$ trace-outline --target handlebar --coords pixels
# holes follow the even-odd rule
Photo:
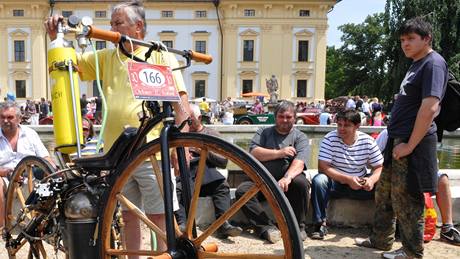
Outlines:
[[[114,43],[121,43],[126,41],[130,41],[136,44],[151,48],[152,47],[157,50],[162,50],[160,49],[166,50],[162,46],[154,42],[148,42],[136,39],[129,38],[128,36],[120,34],[119,32],[110,31],[97,28],[93,25],[89,25],[84,29],[84,33],[87,37],[91,38],[95,38],[103,40],[110,41]],[[186,57],[188,57],[193,60],[197,62],[202,62],[209,65],[212,61],[212,56],[190,50],[183,51],[172,48],[168,48],[167,51]]]
[[[90,25],[89,27],[88,25],[88,32],[86,33],[89,38],[95,38],[103,40],[110,41],[114,43],[118,43],[121,41],[121,37],[122,35],[118,32],[110,31],[97,28],[94,26]]]

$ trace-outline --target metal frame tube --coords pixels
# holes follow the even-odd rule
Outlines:
[[[175,253],[177,249],[177,243],[175,237],[174,223],[173,204],[173,197],[172,180],[170,167],[169,146],[168,136],[173,122],[165,121],[164,126],[160,133],[161,161],[163,177],[164,199],[165,221],[166,225],[167,243],[168,248],[170,253]],[[171,104],[168,102],[164,102],[163,105],[164,112],[167,118],[171,116],[172,112]]]
[[[70,58],[68,61],[68,69],[70,81],[71,92],[72,104],[74,121],[76,137],[77,147],[77,157],[80,158],[81,156],[81,151],[80,134],[78,122],[77,108],[75,98],[75,94],[73,78],[73,62]]]

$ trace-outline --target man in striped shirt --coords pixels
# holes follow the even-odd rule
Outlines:
[[[319,173],[312,180],[312,190],[313,222],[316,226],[311,238],[314,239],[323,239],[327,233],[326,222],[326,211],[329,198],[331,195],[335,197],[346,197],[354,199],[372,199],[374,194],[374,186],[379,179],[381,173],[383,162],[383,157],[378,147],[373,138],[366,134],[358,131],[361,121],[360,114],[354,110],[348,110],[337,114],[337,130],[328,133],[321,142],[318,161]],[[372,169],[369,175],[367,169],[369,165]]]

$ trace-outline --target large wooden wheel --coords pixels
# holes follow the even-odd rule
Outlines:
[[[240,148],[215,137],[195,133],[175,134],[170,141],[170,148],[185,147],[192,147],[201,151],[195,184],[186,225],[186,229],[183,234],[176,225],[175,237],[179,244],[178,249],[188,250],[186,258],[278,258],[295,259],[304,258],[303,251],[303,245],[300,239],[298,225],[288,201],[266,169],[257,161]],[[228,158],[231,169],[239,169],[255,183],[254,187],[238,200],[232,204],[229,210],[209,226],[194,237],[194,222],[196,218],[198,201],[202,177],[203,179],[206,157],[208,152],[213,152]],[[105,197],[106,201],[102,217],[102,222],[100,226],[101,242],[101,258],[126,257],[131,255],[144,256],[151,258],[183,258],[170,255],[167,251],[155,251],[146,244],[138,250],[131,250],[119,246],[114,248],[111,236],[111,231],[116,213],[120,204],[132,211],[145,224],[143,228],[155,232],[158,239],[166,240],[166,233],[150,220],[129,200],[122,193],[123,188],[134,171],[149,159],[154,160],[156,154],[160,152],[159,140],[155,140],[140,149],[131,161],[126,161],[118,172],[110,182],[112,187]],[[235,247],[229,249],[228,243],[225,249],[219,249],[220,240],[211,237],[224,222],[237,214],[245,203],[256,195],[263,195],[267,201],[268,206],[281,233],[282,240],[274,245],[276,249],[269,249],[270,244],[264,244],[264,251],[257,251],[251,250],[250,246],[235,243]],[[158,168],[151,173],[160,175]],[[183,248],[180,244],[186,244]],[[163,190],[162,186],[158,187]]]
[[[56,257],[61,258],[65,258],[65,254],[56,237],[57,226],[48,218],[51,208],[47,211],[46,206],[39,206],[35,196],[30,194],[34,192],[34,188],[39,181],[55,171],[49,162],[39,157],[29,156],[21,160],[15,169],[10,180],[7,193],[6,205],[4,237],[6,238],[6,247],[10,258],[43,258],[54,257],[47,255],[47,251],[54,251],[53,247],[58,247],[56,253]],[[50,248],[44,249],[48,246]]]

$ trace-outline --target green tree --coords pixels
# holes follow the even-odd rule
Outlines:
[[[385,52],[387,57],[388,71],[384,83],[387,87],[384,93],[383,97],[389,97],[398,91],[401,82],[411,62],[410,60],[405,57],[400,47],[398,30],[403,23],[409,19],[419,16],[421,16],[428,20],[433,26],[433,49],[440,53],[446,60],[450,69],[458,78],[460,74],[459,64],[460,60],[460,1],[456,0],[438,0],[434,2],[430,0],[387,0],[385,10],[385,32],[388,36],[388,43],[385,48]]]
[[[326,75],[325,98],[330,99],[339,96],[336,94],[341,92],[341,86],[345,85],[344,81],[346,77],[344,72],[344,68],[345,64],[342,58],[342,52],[335,48],[334,46],[330,47],[328,45],[327,49],[326,70]]]
[[[384,45],[386,41],[383,24],[384,18],[384,14],[376,14],[368,16],[364,22],[360,24],[345,24],[339,27],[343,34],[342,38],[343,44],[340,48],[328,47],[327,55],[326,88],[326,97],[327,99],[339,96],[348,95],[380,95],[380,91],[384,77],[385,68]]]
[[[338,27],[343,33],[342,40],[344,44],[341,48],[328,47],[327,55],[326,92],[326,99],[342,95],[356,94],[376,96],[388,101],[399,89],[400,84],[412,60],[407,59],[401,49],[399,39],[398,30],[403,23],[409,19],[419,16],[425,17],[433,26],[433,49],[440,53],[447,61],[450,70],[460,79],[460,0],[439,0],[435,1],[427,0],[387,0],[384,13],[368,16],[362,24],[346,24]]]

